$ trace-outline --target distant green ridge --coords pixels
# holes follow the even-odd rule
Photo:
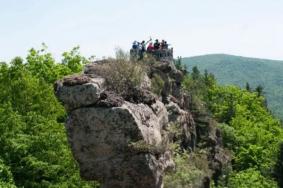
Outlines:
[[[197,66],[201,72],[206,69],[210,72],[214,74],[220,84],[228,85],[229,84],[233,84],[237,85],[244,88],[247,81],[253,90],[259,84],[264,87],[264,93],[267,98],[268,105],[273,114],[283,120],[283,61],[252,58],[231,55],[223,54],[209,54],[211,55],[206,55],[183,58],[183,63],[187,65],[188,69],[191,70],[193,66]]]

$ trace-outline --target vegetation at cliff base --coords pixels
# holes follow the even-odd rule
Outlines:
[[[1,134],[0,139],[0,187],[86,187],[95,187],[96,183],[83,181],[80,177],[78,167],[73,158],[66,139],[66,135],[63,122],[64,123],[66,115],[63,107],[57,100],[54,94],[53,85],[56,80],[62,78],[63,76],[81,71],[82,66],[89,61],[80,55],[77,47],[68,52],[63,53],[63,61],[57,64],[51,54],[46,51],[46,47],[40,50],[31,49],[28,54],[25,60],[19,57],[14,58],[10,63],[0,63],[0,130]]]

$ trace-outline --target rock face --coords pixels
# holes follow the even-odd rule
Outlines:
[[[196,126],[194,120],[192,116],[189,112],[183,110],[175,103],[171,101],[170,103],[166,105],[166,106],[168,113],[169,123],[178,125],[178,127],[177,127],[181,134],[177,138],[175,134],[174,137],[176,137],[172,140],[181,140],[181,148],[187,150],[192,151],[195,149],[197,136],[196,133]]]
[[[69,141],[71,144],[72,150],[80,166],[82,176],[89,180],[97,179],[104,183],[104,187],[128,187],[132,185],[139,187],[161,187],[162,183],[162,175],[164,170],[173,165],[170,153],[167,149],[167,141],[162,134],[164,126],[167,124],[167,112],[162,103],[155,104],[156,113],[149,107],[143,104],[134,104],[126,102],[120,107],[104,108],[96,107],[82,108],[72,111],[66,125]]]
[[[166,128],[168,124],[168,113],[163,103],[157,100],[150,99],[147,104],[141,103],[133,103],[126,101],[122,98],[110,92],[107,92],[103,86],[103,82],[97,83],[98,78],[91,78],[87,79],[83,75],[70,78],[56,82],[56,92],[58,99],[62,101],[69,113],[68,119],[65,126],[67,131],[68,138],[74,157],[78,161],[80,168],[81,176],[88,180],[97,180],[101,182],[103,187],[109,188],[116,187],[139,187],[158,188],[163,186],[162,178],[165,170],[175,167],[174,165],[169,148],[168,132]],[[87,80],[87,83],[80,81],[75,80]],[[66,81],[73,84],[65,83]]]
[[[151,78],[155,76],[153,75],[159,75],[157,76],[161,77],[164,82],[164,86],[161,93],[162,98],[162,102],[166,104],[169,102],[169,96],[171,95],[177,99],[180,100],[182,97],[181,87],[181,83],[183,78],[183,74],[181,71],[177,70],[173,63],[165,61],[166,62],[161,62],[157,63],[150,68],[150,72],[149,75]]]

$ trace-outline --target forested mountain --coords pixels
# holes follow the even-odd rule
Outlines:
[[[234,84],[245,88],[247,81],[253,90],[258,86],[262,85],[264,94],[267,98],[268,106],[274,115],[283,120],[283,61],[260,59],[229,55],[221,54],[213,54],[211,55],[207,55],[191,57],[182,59],[184,64],[191,70],[193,66],[197,66],[202,73],[205,69],[214,74],[219,83],[227,85]]]

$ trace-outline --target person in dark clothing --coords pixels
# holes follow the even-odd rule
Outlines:
[[[146,51],[146,45],[150,42],[152,41],[151,37],[146,43],[144,40],[141,42],[141,51],[144,52]]]
[[[164,49],[168,49],[168,44],[166,40],[164,43]]]
[[[155,50],[159,50],[160,48],[160,44],[158,40],[159,39],[156,39],[154,44],[154,48]]]
[[[161,42],[161,49],[165,49],[165,41],[163,39]]]
[[[136,50],[138,47],[138,42],[136,41],[134,41],[132,46],[133,47],[131,48]]]
[[[146,51],[146,44],[144,40],[141,42],[141,51],[142,53]]]
[[[144,54],[146,51],[146,45],[153,39],[149,38],[151,39],[146,42],[143,40],[140,44],[140,51],[139,49],[140,55],[140,59],[142,59],[144,55]]]
[[[143,57],[145,50],[146,46],[145,48],[145,41],[144,40],[140,43],[139,50],[139,58],[140,60],[144,58]]]

